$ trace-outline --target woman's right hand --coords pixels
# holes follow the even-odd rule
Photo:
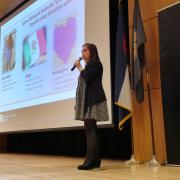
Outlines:
[[[80,72],[81,70],[82,72],[83,68],[81,65],[79,60],[76,60],[74,64]]]
[[[80,61],[78,60],[76,60],[74,64],[77,68],[78,67],[80,66]]]

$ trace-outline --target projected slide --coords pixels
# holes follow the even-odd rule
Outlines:
[[[27,107],[74,98],[77,84],[77,78],[80,73],[76,70],[72,72],[70,70],[75,60],[80,56],[81,46],[84,42],[85,36],[84,18],[85,14],[85,9],[84,0],[38,0],[26,9],[8,21],[1,26],[0,55],[0,112],[4,112]]]

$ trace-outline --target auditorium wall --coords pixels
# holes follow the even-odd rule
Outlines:
[[[163,164],[166,160],[166,147],[165,138],[163,117],[162,102],[161,90],[160,73],[160,66],[159,43],[158,18],[158,10],[159,10],[179,1],[176,0],[150,0],[152,1],[144,0],[140,0],[140,5],[143,22],[144,27],[146,35],[147,41],[145,48],[146,68],[149,73],[150,85],[150,95],[152,103],[152,114],[154,131],[155,143],[155,152],[157,160]],[[144,70],[144,79],[145,91],[144,89],[145,98],[144,102],[140,104],[136,101],[134,92],[132,92],[133,102],[133,118],[132,122],[133,126],[134,150],[134,152],[136,159],[143,162],[151,159],[153,153],[152,148],[152,138],[150,118],[149,110],[149,106],[147,86],[146,74]],[[134,0],[128,0],[129,24],[130,48],[131,49],[133,14]]]

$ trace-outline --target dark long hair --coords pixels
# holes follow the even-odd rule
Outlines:
[[[90,61],[93,61],[100,62],[100,60],[97,48],[95,44],[89,43],[85,43],[85,45],[84,43],[82,47],[86,46],[87,48],[88,50],[89,48],[90,54]]]

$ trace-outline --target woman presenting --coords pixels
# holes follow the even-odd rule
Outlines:
[[[80,71],[80,75],[78,80],[78,84],[76,92],[75,120],[83,120],[85,128],[86,134],[87,151],[85,160],[83,164],[78,166],[78,170],[87,170],[100,167],[101,161],[99,151],[99,141],[97,131],[97,124],[96,126],[97,121],[108,121],[109,119],[106,98],[103,88],[102,83],[103,67],[99,57],[98,52],[96,45],[89,43],[87,43],[82,46],[82,57],[86,64],[84,70],[81,65],[79,60],[75,61],[75,65],[78,69]]]

